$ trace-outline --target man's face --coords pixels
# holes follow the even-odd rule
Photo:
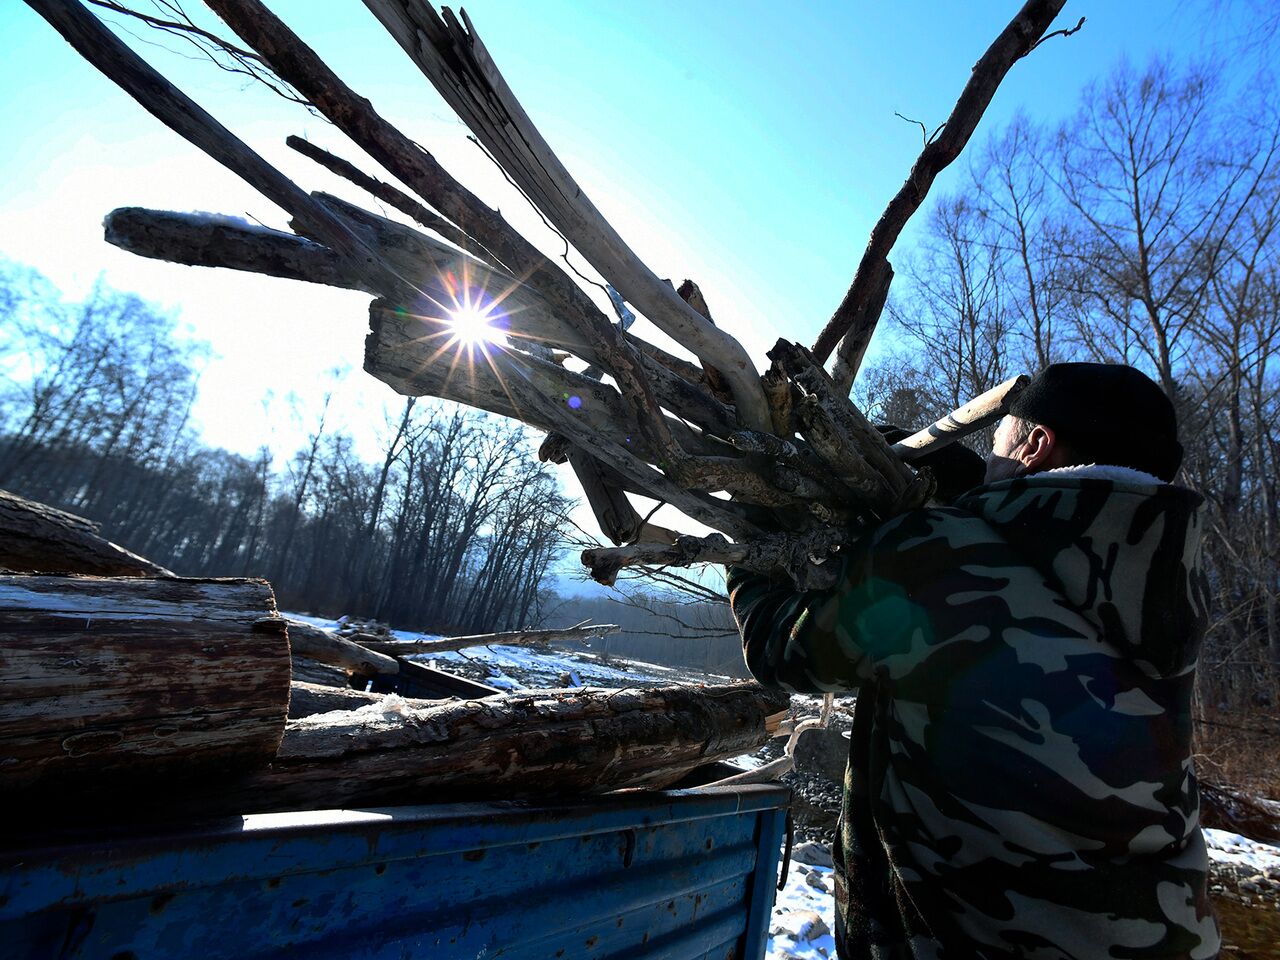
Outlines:
[[[998,426],[993,438],[993,448],[987,459],[984,483],[991,483],[1015,477],[1020,463],[1013,456],[1025,444],[1025,440],[1017,441],[1019,423],[1013,416],[1005,416]]]

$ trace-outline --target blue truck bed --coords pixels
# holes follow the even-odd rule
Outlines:
[[[788,796],[784,786],[754,785],[626,794],[541,806],[519,803],[476,803],[255,815],[197,825],[9,840],[0,854],[0,952],[4,957],[145,960],[152,958],[397,958],[503,958],[529,960],[700,958],[759,960],[764,954]]]

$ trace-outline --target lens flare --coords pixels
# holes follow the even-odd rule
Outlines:
[[[493,325],[493,318],[490,311],[473,305],[467,304],[447,311],[450,330],[457,342],[470,348],[504,344],[507,341],[503,332]]]

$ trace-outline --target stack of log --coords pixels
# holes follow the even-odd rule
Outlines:
[[[545,431],[540,457],[570,466],[604,533],[616,546],[583,554],[592,575],[609,584],[623,567],[721,562],[790,575],[803,588],[832,584],[836,555],[859,527],[926,502],[934,485],[927,470],[912,468],[927,452],[1002,415],[1014,383],[1006,384],[967,418],[959,414],[892,447],[848,398],[850,389],[887,297],[893,273],[888,257],[904,225],[923,202],[937,174],[960,154],[1007,71],[1041,42],[1066,0],[1028,0],[976,63],[948,119],[935,130],[873,231],[847,294],[811,348],[779,339],[763,374],[728,328],[713,321],[708,302],[692,280],[676,287],[642,263],[574,180],[513,94],[466,14],[412,0],[365,0],[367,7],[551,229],[606,282],[582,285],[447,172],[426,149],[380,115],[259,0],[206,0],[236,38],[199,37],[260,76],[269,74],[412,192],[382,181],[319,146],[291,136],[290,147],[395,210],[401,219],[384,217],[323,192],[308,192],[260,156],[135,54],[75,0],[27,0],[80,54],[166,125],[288,212],[294,234],[239,225],[229,218],[124,208],[105,218],[107,241],[142,256],[310,281],[372,294],[364,368],[401,395],[445,397]],[[649,522],[632,496],[667,505],[716,533],[696,537]],[[465,307],[487,311],[496,336],[481,346],[461,342],[457,316]],[[644,321],[679,353],[639,336]],[[114,13],[129,15],[128,4],[111,3]]]
[[[0,581],[0,796],[23,809],[26,823],[75,807],[78,819],[237,814],[366,804],[590,794],[626,787],[668,787],[701,765],[753,751],[778,730],[788,698],[752,684],[624,690],[532,690],[509,695],[406,659],[407,655],[495,643],[539,643],[601,635],[617,628],[603,625],[404,643],[382,641],[379,649],[279,615],[269,583],[253,579],[178,578],[102,539],[88,521],[0,492]],[[438,693],[424,698],[359,689],[381,682],[405,691],[405,680]],[[114,565],[110,577],[81,572],[93,564]]]

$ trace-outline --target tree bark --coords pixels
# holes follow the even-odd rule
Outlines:
[[[165,804],[185,814],[213,815],[380,804],[490,799],[542,798],[600,793],[625,787],[664,788],[697,766],[757,749],[771,736],[788,704],[788,695],[747,683],[704,687],[680,686],[650,689],[546,691],[383,712],[331,713],[290,721],[275,761],[216,791],[206,791]]]
[[[290,662],[287,639],[276,613],[273,593],[265,581],[26,576],[0,576],[0,773],[0,794],[31,788],[64,788],[73,784],[140,788],[164,777],[227,774],[267,763],[274,755],[283,732],[289,692]]]
[[[34,573],[86,574],[104,576],[172,576],[170,571],[101,537],[98,525],[80,517],[16,495],[0,489],[0,566],[15,571]]]

